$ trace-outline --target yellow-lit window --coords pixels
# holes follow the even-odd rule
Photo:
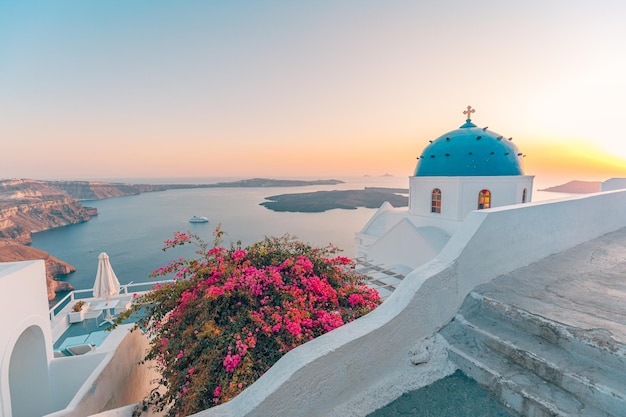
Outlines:
[[[479,192],[478,203],[478,209],[487,209],[491,207],[491,194],[489,190],[484,189]]]
[[[434,213],[441,213],[441,190],[437,188],[436,188],[432,190],[431,205],[431,212]]]

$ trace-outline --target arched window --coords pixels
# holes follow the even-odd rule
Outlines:
[[[478,209],[487,209],[491,207],[491,194],[489,190],[485,189],[484,189],[479,192],[478,201]]]
[[[432,190],[431,203],[431,212],[434,213],[441,213],[441,190],[437,188],[436,188]]]
[[[525,203],[527,198],[527,190],[525,187],[523,190],[522,199],[522,203]]]

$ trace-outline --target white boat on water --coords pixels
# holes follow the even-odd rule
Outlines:
[[[189,220],[190,223],[204,223],[209,222],[209,219],[207,217],[201,216],[197,216],[193,215]]]

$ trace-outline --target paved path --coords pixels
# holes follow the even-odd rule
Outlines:
[[[610,233],[515,271],[476,288],[479,293],[523,309],[532,313],[577,329],[588,337],[597,339],[598,342],[611,339],[619,344],[626,345],[626,227],[618,231]]]
[[[514,417],[506,407],[499,403],[491,393],[463,374],[458,370],[456,373],[424,388],[406,393],[393,402],[369,415],[368,417]]]

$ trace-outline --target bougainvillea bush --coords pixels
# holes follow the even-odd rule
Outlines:
[[[157,286],[144,296],[138,297],[127,315],[143,307],[146,313],[138,323],[152,340],[146,359],[155,361],[160,372],[160,395],[152,399],[157,410],[168,409],[168,416],[188,415],[230,400],[265,373],[279,358],[292,349],[318,336],[370,312],[381,302],[377,292],[363,284],[360,277],[351,270],[352,260],[337,255],[338,251],[334,246],[316,248],[290,237],[268,238],[244,248],[231,244],[229,249],[219,245],[222,232],[218,228],[215,246],[210,247],[196,235],[176,232],[174,239],[166,241],[165,249],[190,243],[198,245],[196,259],[179,259],[154,272],[153,276],[176,276],[175,282]]]

